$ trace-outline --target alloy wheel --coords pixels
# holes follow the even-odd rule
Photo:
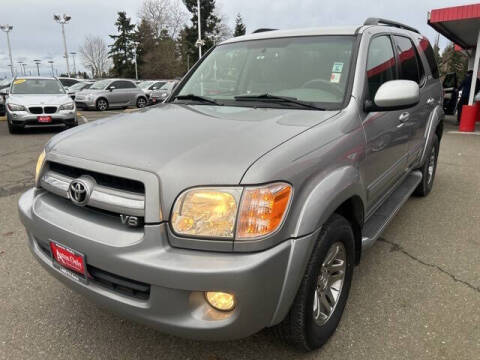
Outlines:
[[[347,262],[346,252],[344,244],[341,242],[337,242],[331,245],[321,266],[320,273],[317,280],[316,288],[314,293],[313,308],[313,317],[317,324],[321,326],[327,322],[335,310],[340,297],[345,279],[345,274]]]

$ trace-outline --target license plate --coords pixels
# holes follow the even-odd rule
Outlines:
[[[38,122],[41,123],[50,123],[52,122],[52,118],[49,116],[38,116],[37,119]]]
[[[55,267],[67,276],[77,281],[86,282],[87,280],[87,275],[85,257],[84,255],[76,251],[58,243],[51,241],[50,243],[50,247],[52,255],[52,260],[54,267]]]

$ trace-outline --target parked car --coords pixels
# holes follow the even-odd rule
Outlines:
[[[373,244],[411,194],[427,196],[433,187],[443,126],[442,89],[432,49],[428,40],[412,27],[381,19],[368,19],[362,26],[259,32],[227,40],[213,48],[181,81],[165,104],[140,112],[119,115],[114,121],[95,122],[50,140],[37,161],[35,186],[19,199],[20,217],[28,232],[28,243],[36,259],[56,278],[100,305],[171,334],[200,339],[221,340],[241,338],[273,325],[282,338],[303,350],[317,349],[334,333],[345,308],[354,269],[365,250]]]
[[[445,114],[451,115],[455,114],[459,98],[457,75],[454,71],[445,75],[442,86],[443,86],[443,107]]]
[[[5,110],[6,93],[5,90],[3,94],[4,95],[0,94],[0,116],[5,116],[6,113]],[[11,79],[5,79],[1,81],[0,82],[0,91],[4,89],[8,89],[9,88],[11,83]]]
[[[95,82],[89,89],[81,91],[76,94],[75,101],[78,108],[95,109],[99,111],[104,111],[113,108],[125,108],[129,106],[136,106],[141,109],[147,105],[147,99],[143,91],[135,85],[134,81],[122,79],[106,79]]]
[[[69,88],[70,87],[81,81],[80,79],[65,77],[58,77],[58,79],[62,84],[64,86],[65,90],[68,90]]]
[[[165,80],[147,80],[142,82],[137,86],[143,90],[146,96],[149,103],[150,104],[152,103],[150,97],[152,92],[161,88],[163,88],[161,87],[167,83],[167,81]]]
[[[72,99],[73,100],[75,100],[76,93],[80,91],[89,89],[95,82],[94,80],[88,80],[84,81],[81,81],[75,84],[68,88],[67,92],[68,94]]]
[[[56,78],[44,77],[21,77],[13,79],[6,101],[6,111],[9,133],[16,133],[20,130],[29,127],[57,126],[62,125],[68,128],[78,125],[75,104],[66,93],[61,83]],[[2,92],[6,93],[6,88]]]
[[[161,87],[157,90],[154,90],[151,92],[150,99],[153,104],[158,103],[165,101],[172,92],[175,87],[178,83],[178,81],[176,80],[169,80]]]

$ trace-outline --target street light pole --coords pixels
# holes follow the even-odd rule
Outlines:
[[[9,52],[9,56],[11,68],[11,74],[13,78],[14,76],[14,71],[12,55],[11,46],[10,42],[9,33],[13,28],[13,26],[7,24],[5,25],[0,25],[0,29],[6,33],[7,39],[8,48]]]
[[[64,47],[64,54],[66,61],[67,71],[67,75],[70,76],[70,70],[69,63],[67,46],[66,41],[65,30],[64,25],[68,23],[71,19],[71,16],[65,14],[61,15],[55,14],[54,16],[54,20],[60,24],[61,24]]]
[[[37,75],[40,76],[39,65],[41,62],[41,60],[34,60],[35,65],[36,63],[37,69]]]
[[[200,4],[200,0],[197,0],[197,12],[198,30],[198,38],[197,45],[199,49],[199,61],[202,56],[202,48],[203,42],[201,36],[201,15]]]
[[[55,61],[51,60],[47,62],[51,65],[51,70],[53,78],[55,76],[54,72],[54,68],[53,66],[54,62]]]
[[[72,54],[73,62],[73,68],[74,76],[76,77],[77,72],[76,67],[76,62],[75,60],[76,52],[70,52],[71,56]]]

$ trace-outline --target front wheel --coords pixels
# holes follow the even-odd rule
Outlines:
[[[304,351],[310,351],[320,347],[329,339],[336,329],[343,313],[351,285],[354,263],[354,235],[350,223],[342,216],[334,214],[323,227],[313,251],[303,279],[291,309],[282,323],[277,326],[277,333],[286,341]]]
[[[108,110],[109,105],[107,100],[103,98],[99,98],[96,103],[96,107],[98,111],[104,111]]]
[[[14,125],[7,116],[7,118],[8,130],[10,134],[18,134],[20,132],[20,128],[19,127]]]
[[[433,184],[436,172],[438,158],[439,148],[439,140],[437,135],[434,135],[431,147],[430,147],[427,158],[423,166],[419,169],[422,173],[422,180],[415,190],[414,193],[415,196],[424,197],[428,195],[431,191],[433,187]]]
[[[147,100],[143,97],[139,97],[136,102],[137,109],[138,108],[142,108],[146,107],[147,103]]]

